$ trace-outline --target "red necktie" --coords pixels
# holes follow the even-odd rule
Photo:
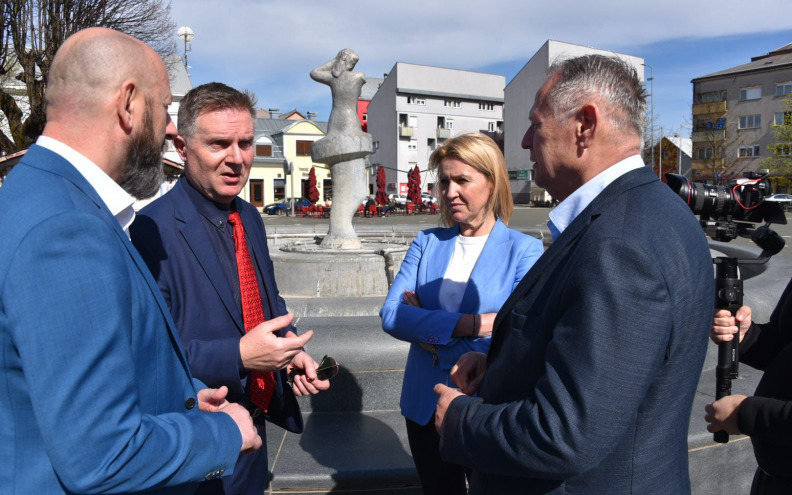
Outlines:
[[[241,297],[243,319],[245,332],[249,332],[256,326],[265,321],[255,270],[246,244],[244,228],[239,213],[235,211],[230,214],[228,222],[233,226],[233,234],[235,247]],[[273,372],[251,371],[249,376],[252,381],[250,387],[250,400],[257,407],[266,413],[274,391],[275,384]]]

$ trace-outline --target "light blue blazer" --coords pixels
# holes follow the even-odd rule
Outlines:
[[[193,494],[198,482],[233,470],[242,440],[234,421],[227,414],[199,412],[196,395],[197,387],[180,348],[175,326],[159,289],[140,256],[96,192],[69,162],[49,150],[33,145],[0,189],[0,438],[0,491],[4,494],[126,493]]]
[[[491,338],[452,338],[452,333],[460,317],[464,314],[496,313],[525,274],[543,252],[542,241],[508,228],[498,219],[471,274],[458,314],[440,309],[439,290],[454,250],[459,232],[459,227],[428,229],[418,234],[409,249],[380,312],[384,331],[399,339],[412,343],[406,364],[400,405],[402,413],[405,417],[421,425],[427,424],[433,415],[438,400],[432,389],[436,383],[450,384],[449,372],[460,356],[469,351],[488,352]],[[422,306],[419,308],[403,303],[404,290],[416,291]],[[433,354],[419,346],[419,342],[435,344],[439,360],[435,366]]]

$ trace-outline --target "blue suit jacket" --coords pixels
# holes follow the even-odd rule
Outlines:
[[[496,313],[517,284],[544,250],[541,241],[508,228],[498,219],[472,272],[458,312],[452,313],[441,309],[438,297],[440,286],[454,251],[459,231],[458,227],[429,229],[418,234],[409,249],[380,312],[384,330],[398,339],[412,343],[405,369],[401,400],[402,415],[425,426],[433,415],[438,400],[432,389],[436,383],[450,383],[449,374],[451,368],[462,354],[471,351],[487,352],[491,338],[452,338],[451,334],[462,314]],[[403,303],[404,290],[416,291],[422,306],[418,308]],[[439,360],[437,366],[433,366],[433,355],[420,346],[418,342],[435,343]]]
[[[192,493],[200,480],[233,468],[242,441],[238,429],[229,415],[198,412],[195,386],[180,348],[173,323],[154,280],[119,225],[94,190],[69,162],[49,150],[33,145],[0,189],[0,371],[0,485],[4,494],[131,492],[154,488],[156,493]]]
[[[690,492],[687,447],[687,433],[693,398],[706,350],[714,299],[713,269],[707,243],[700,226],[686,205],[645,166],[622,176],[607,187],[572,223],[534,265],[498,314],[487,370],[477,398],[459,397],[449,405],[442,433],[441,452],[446,460],[473,467],[470,493],[637,494],[644,493],[678,495]]]
[[[230,401],[248,405],[248,373],[242,366],[238,342],[245,332],[240,305],[236,304],[227,279],[200,215],[184,189],[186,178],[182,177],[168,193],[141,210],[130,230],[132,239],[158,283],[175,321],[193,374],[211,387],[228,386]],[[245,226],[248,248],[262,278],[262,305],[267,319],[287,314],[285,303],[279,295],[267,246],[264,225],[256,208],[237,197],[236,205]],[[303,421],[294,393],[286,384],[286,371],[282,370],[276,374],[276,388],[267,419],[297,434],[303,430]],[[235,476],[253,477],[257,480],[222,480],[235,485],[243,481],[253,486],[265,486],[269,476],[266,466],[266,447],[255,453],[239,456],[244,465]],[[259,434],[265,439],[264,423],[259,426]],[[264,467],[246,469],[253,464]]]

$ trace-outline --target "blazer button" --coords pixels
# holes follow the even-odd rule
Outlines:
[[[195,406],[196,402],[194,398],[190,397],[185,402],[185,408],[188,410],[192,410]]]

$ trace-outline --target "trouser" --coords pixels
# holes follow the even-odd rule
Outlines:
[[[425,425],[420,425],[406,418],[407,435],[414,462],[423,488],[424,495],[463,495],[467,494],[466,477],[470,476],[471,470],[462,466],[445,462],[441,459],[439,446],[440,438],[432,421]]]

